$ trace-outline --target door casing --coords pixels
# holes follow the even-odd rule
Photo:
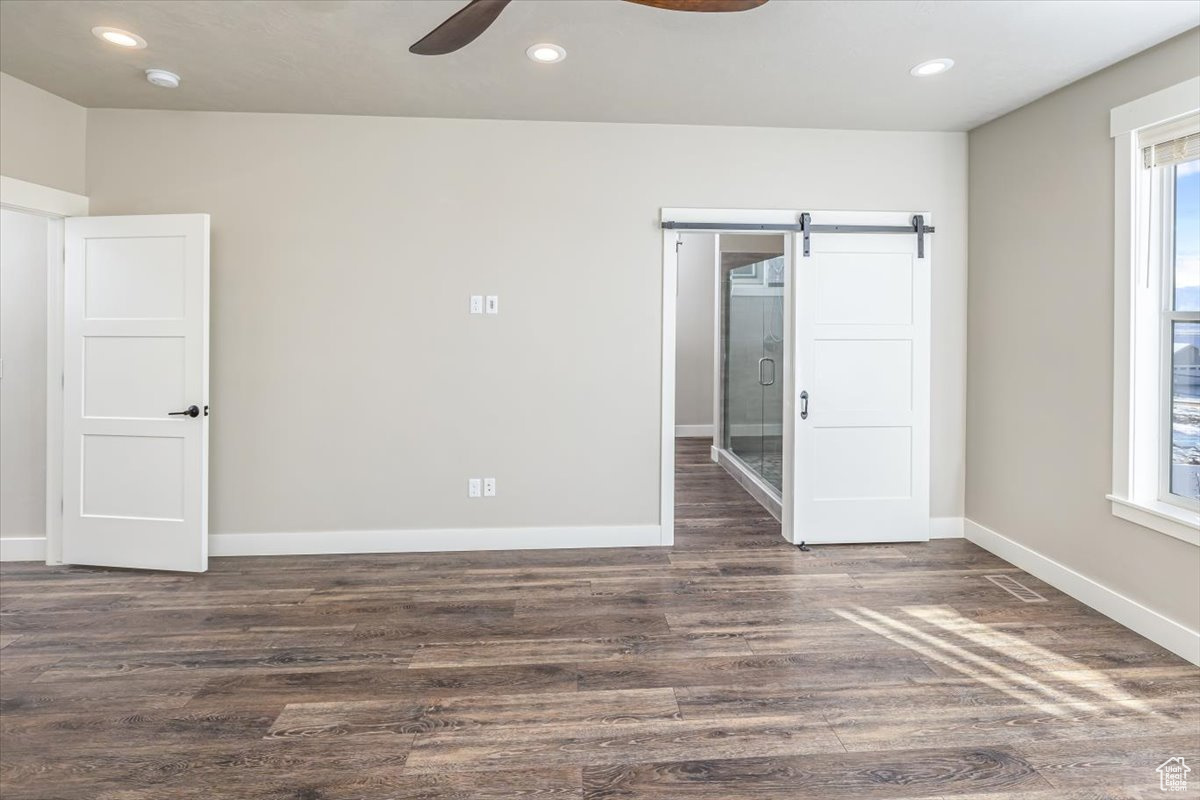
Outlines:
[[[660,453],[660,508],[661,544],[670,545],[674,543],[675,417],[676,316],[678,276],[677,231],[663,229],[663,297],[661,430]],[[795,224],[800,212],[793,210],[663,208],[660,217],[661,222],[721,223],[783,225]],[[791,424],[794,365],[790,349],[785,349],[783,427],[784,475],[792,474],[790,460],[794,431]],[[791,487],[784,480],[782,533],[789,542],[792,525],[790,517]],[[790,311],[794,290],[791,280],[785,296],[785,337],[789,342],[793,335]],[[719,264],[720,255],[718,249],[714,270]],[[714,394],[714,407],[719,403],[719,395]],[[785,246],[790,247],[789,237],[785,237]],[[714,419],[715,426],[719,420],[718,414]],[[719,367],[715,377],[719,381]]]
[[[63,417],[63,329],[65,249],[63,220],[67,217],[89,215],[89,199],[85,196],[0,175],[0,207],[48,217],[47,276],[47,341],[46,476],[45,491],[46,523],[45,562],[49,565],[61,565]]]

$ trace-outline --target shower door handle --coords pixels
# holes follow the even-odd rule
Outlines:
[[[759,383],[763,386],[770,386],[774,384],[776,379],[776,366],[774,360],[768,357],[764,357],[759,359],[758,363],[759,367]],[[771,365],[769,382],[765,378],[763,368],[766,362]]]
[[[807,419],[808,413],[808,404],[809,396],[807,391],[802,391],[800,395],[800,415],[801,419]]]

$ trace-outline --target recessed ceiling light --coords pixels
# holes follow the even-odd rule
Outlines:
[[[566,53],[565,49],[558,45],[547,43],[540,43],[530,46],[526,51],[527,56],[533,61],[541,63],[555,63],[561,61],[566,57]]]
[[[923,62],[915,66],[910,70],[910,74],[917,77],[927,77],[940,74],[949,70],[955,63],[952,59],[946,58],[940,58]]]
[[[180,76],[174,73],[160,69],[147,69],[146,74],[147,80],[153,85],[166,88],[177,88],[180,83]]]
[[[94,27],[91,32],[99,38],[107,42],[129,49],[144,49],[147,45],[146,41],[139,36],[129,31],[108,27]]]

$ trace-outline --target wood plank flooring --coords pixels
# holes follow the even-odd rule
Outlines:
[[[1159,798],[1157,764],[1181,755],[1194,765],[1190,797],[1200,797],[1200,670],[961,539],[909,545],[818,547],[803,554],[780,539],[775,522],[708,458],[706,442],[685,439],[679,444],[676,547],[648,549],[214,559],[209,573],[197,576],[18,564],[0,565],[0,795],[6,800],[214,800],[388,800],[531,797],[720,800],[921,798],[1069,800]],[[1048,599],[1027,605],[983,577],[1010,574]]]

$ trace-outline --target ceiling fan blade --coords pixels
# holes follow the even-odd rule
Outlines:
[[[765,4],[768,0],[625,0],[633,3],[668,10],[695,12],[735,12],[749,10]]]
[[[422,55],[441,55],[456,51],[472,42],[490,26],[511,0],[473,0],[471,2],[409,48],[410,53]]]

